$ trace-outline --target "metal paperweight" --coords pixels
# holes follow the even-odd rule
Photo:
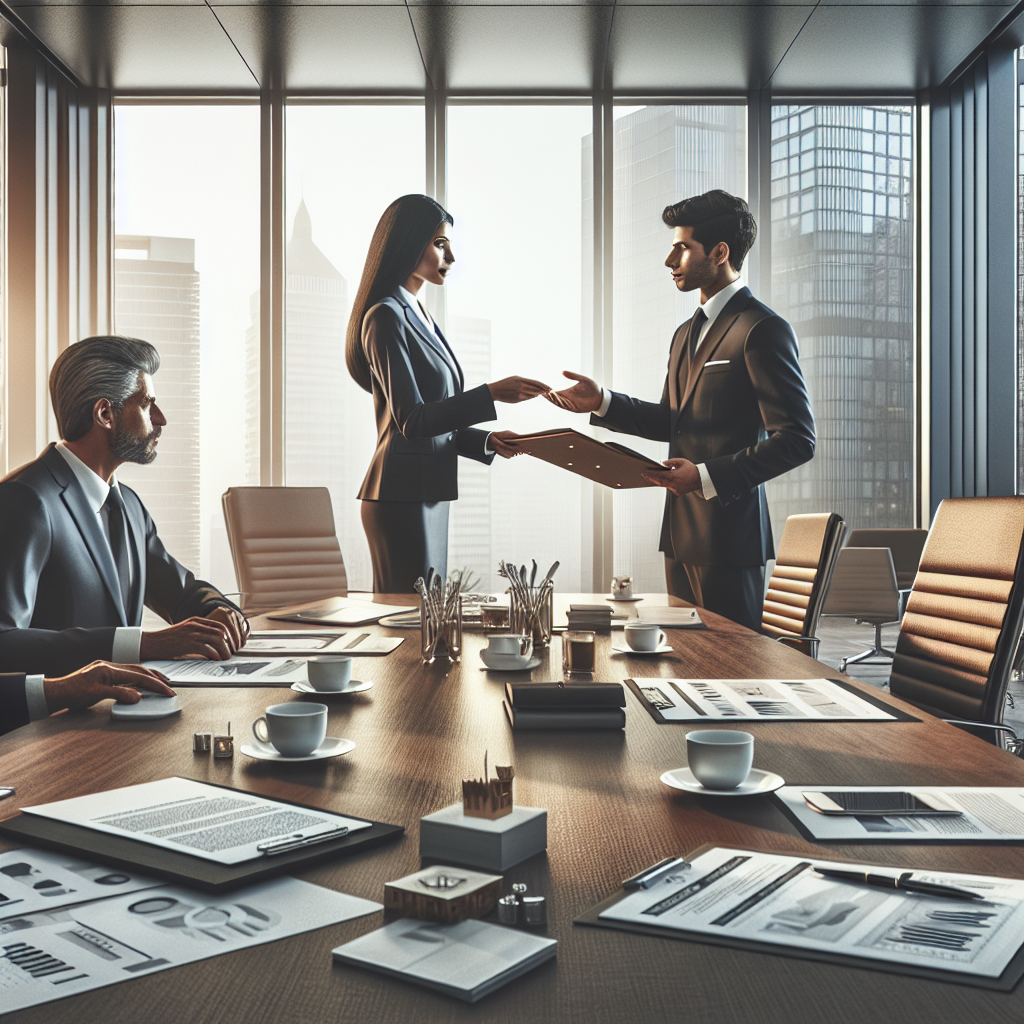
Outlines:
[[[519,910],[519,899],[514,895],[509,895],[499,899],[497,908],[498,920],[499,924],[511,925],[515,926],[518,922]]]
[[[230,721],[228,724],[228,731],[226,735],[215,735],[213,738],[213,754],[214,758],[233,758],[234,750],[233,737],[231,733]]]
[[[212,733],[193,733],[193,753],[210,753],[212,742]]]
[[[525,896],[522,900],[522,911],[523,923],[530,927],[542,927],[547,925],[547,908],[545,896]]]

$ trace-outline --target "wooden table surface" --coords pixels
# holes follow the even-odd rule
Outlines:
[[[419,666],[417,631],[404,631],[406,642],[389,657],[358,659],[354,675],[375,682],[368,692],[330,700],[329,735],[352,738],[357,747],[345,758],[274,766],[237,753],[232,761],[214,761],[190,750],[193,731],[222,731],[229,720],[240,742],[267,704],[306,699],[285,689],[180,689],[183,712],[177,719],[146,723],[111,723],[107,705],[34,723],[0,738],[0,782],[18,787],[1,811],[175,775],[214,782],[406,826],[406,836],[398,842],[309,870],[301,879],[381,902],[384,883],[418,869],[418,818],[459,800],[461,778],[480,774],[485,749],[491,763],[514,763],[516,803],[548,809],[548,852],[506,872],[505,892],[518,880],[549,899],[549,935],[559,940],[558,957],[473,1006],[359,969],[333,964],[330,949],[381,924],[378,914],[28,1009],[6,1019],[27,1022],[318,1024],[322,1022],[621,1022],[871,1022],[1020,1021],[1024,1015],[1024,985],[1008,994],[794,959],[571,925],[574,917],[617,890],[622,879],[668,854],[684,853],[706,843],[937,869],[956,869],[1024,877],[1024,848],[1011,846],[814,845],[803,839],[770,798],[699,798],[670,791],[658,781],[662,771],[685,765],[685,725],[657,725],[628,693],[625,731],[512,733],[500,707],[507,674],[485,672],[477,656],[484,637],[466,632],[463,663],[449,668]],[[920,723],[770,723],[743,725],[756,736],[754,766],[779,773],[792,784],[1024,785],[1024,762],[921,713]],[[710,630],[672,632],[673,657],[645,658],[611,655],[609,637],[598,637],[597,680],[637,677],[815,677],[836,672],[764,637],[704,612]],[[533,680],[561,678],[561,644],[557,637]]]

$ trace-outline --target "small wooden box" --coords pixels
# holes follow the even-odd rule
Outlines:
[[[386,912],[395,915],[446,924],[455,924],[470,918],[481,918],[494,908],[500,895],[502,876],[483,874],[469,870],[442,866],[432,866],[385,884],[384,905]]]

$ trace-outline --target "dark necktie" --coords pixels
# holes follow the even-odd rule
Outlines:
[[[690,360],[692,365],[695,360],[698,347],[699,346],[701,330],[708,319],[702,307],[698,307],[694,314],[691,324],[690,337]]]
[[[117,488],[111,487],[105,504],[109,532],[110,546],[119,581],[122,599],[126,614],[131,614],[131,589],[130,554],[127,539],[127,529],[124,503]]]

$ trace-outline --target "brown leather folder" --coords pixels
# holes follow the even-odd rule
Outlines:
[[[622,445],[598,441],[572,429],[555,429],[521,435],[508,443],[521,451],[558,467],[614,489],[624,489],[656,486],[643,478],[642,473],[653,471],[666,471],[666,467],[655,461]]]

